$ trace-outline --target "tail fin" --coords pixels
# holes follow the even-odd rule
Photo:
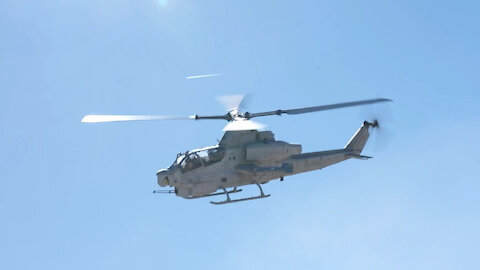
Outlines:
[[[369,127],[374,127],[379,124],[375,123],[369,123],[371,122],[364,121],[363,125],[360,127],[345,147],[345,151],[346,150],[350,151],[356,154],[360,154],[362,151],[369,137]]]

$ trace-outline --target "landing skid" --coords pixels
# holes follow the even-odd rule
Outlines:
[[[218,194],[224,194],[227,196],[227,200],[218,202],[211,201],[210,203],[216,205],[226,204],[244,201],[251,200],[266,198],[270,196],[270,194],[265,195],[260,185],[256,182],[255,184],[259,187],[260,191],[260,195],[258,196],[251,197],[232,200],[229,195],[229,191],[228,193],[225,188],[221,188],[225,191],[217,193]]]

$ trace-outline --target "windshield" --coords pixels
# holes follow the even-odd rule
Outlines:
[[[196,152],[201,159],[204,164],[204,166],[208,166],[212,164],[216,163],[222,160],[225,155],[225,151],[224,148],[220,147],[215,147],[217,148],[213,148]]]
[[[171,166],[174,166],[179,164],[185,159],[186,155],[181,153],[177,154],[177,156],[175,160]]]
[[[178,154],[176,159],[172,166],[180,165],[182,172],[187,172],[203,166],[209,166],[222,160],[225,155],[225,150],[221,147],[210,148],[196,151],[189,153],[182,154]]]

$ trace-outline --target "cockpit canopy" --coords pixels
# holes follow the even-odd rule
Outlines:
[[[218,146],[211,146],[213,147],[208,147],[200,149],[188,151],[189,152],[178,154],[176,159],[171,167],[178,166],[180,167],[183,173],[190,171],[203,166],[206,167],[216,163],[222,160],[225,155],[225,148]]]

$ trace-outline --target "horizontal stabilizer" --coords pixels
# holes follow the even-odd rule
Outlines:
[[[346,154],[346,156],[353,158],[364,160],[366,160],[371,158],[373,157],[361,155],[352,153],[350,154]]]

